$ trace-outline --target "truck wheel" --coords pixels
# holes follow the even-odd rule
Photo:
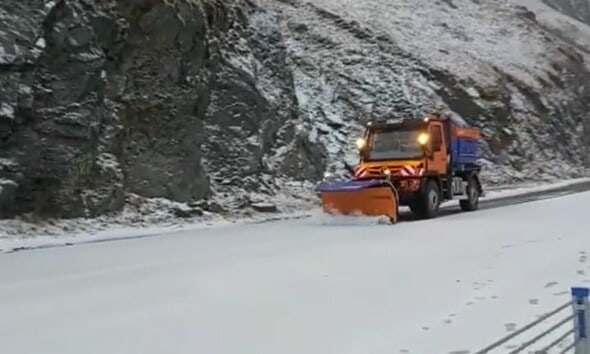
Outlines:
[[[425,196],[425,208],[426,218],[433,218],[438,215],[439,209],[441,203],[440,196],[441,195],[440,190],[437,184],[433,181],[429,181],[426,188],[424,198]]]
[[[419,200],[409,205],[413,213],[420,218],[428,219],[436,217],[438,215],[439,209],[441,203],[440,198],[440,190],[437,184],[433,181],[428,181],[426,186],[424,190],[420,195]]]
[[[460,200],[459,203],[462,210],[467,212],[470,211],[474,211],[478,209],[479,205],[479,192],[477,184],[474,178],[468,178],[468,184],[466,190],[467,195],[469,199]]]

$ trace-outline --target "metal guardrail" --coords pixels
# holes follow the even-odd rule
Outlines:
[[[501,353],[514,354],[523,353],[524,350],[530,349],[541,340],[556,332],[567,323],[572,323],[571,327],[560,334],[549,343],[533,352],[536,354],[590,354],[590,305],[589,300],[590,288],[575,287],[571,289],[572,300],[562,305],[524,326],[520,329],[494,342],[483,349],[475,353],[478,354],[484,354]],[[569,308],[573,311],[570,314],[562,318],[545,330],[530,339],[524,341],[519,345],[509,351],[499,351],[501,346],[515,339],[531,329]],[[573,338],[573,342],[561,348],[556,348],[568,338]]]

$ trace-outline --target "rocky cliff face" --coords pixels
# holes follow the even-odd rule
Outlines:
[[[569,39],[540,23],[534,13],[507,0],[491,4],[475,0],[405,1],[365,0],[361,1],[235,0],[116,0],[104,1],[78,0],[36,1],[6,0],[0,6],[0,217],[29,212],[58,217],[94,216],[121,209],[129,193],[149,198],[160,197],[182,202],[223,199],[225,209],[247,207],[257,200],[279,195],[285,182],[296,180],[317,181],[326,169],[343,174],[354,161],[353,142],[363,122],[370,118],[419,116],[435,109],[450,109],[484,130],[486,141],[482,146],[488,183],[579,175],[586,172],[590,101],[588,52],[585,42]],[[589,30],[580,23],[577,30]]]
[[[333,147],[332,161],[342,161],[351,153],[349,136],[358,131],[358,121],[365,117],[384,117],[419,116],[437,107],[446,107],[460,114],[469,122],[482,128],[486,142],[482,147],[485,158],[487,182],[508,183],[516,179],[535,179],[575,175],[584,172],[587,154],[588,116],[590,93],[585,83],[589,79],[586,49],[549,30],[537,20],[535,13],[510,1],[484,2],[467,0],[459,1],[368,1],[340,2],[329,0],[317,0],[309,3],[266,1],[266,6],[273,9],[283,21],[283,27],[294,69],[297,90],[305,96],[303,108],[311,116],[318,115],[313,124],[320,133],[320,141]],[[329,125],[337,119],[342,126]]]
[[[296,108],[292,77],[286,66],[280,33],[259,24],[250,12],[255,8],[235,1],[77,1],[25,2],[14,0],[0,5],[0,175],[0,215],[7,216],[30,211],[52,216],[92,216],[121,209],[126,191],[147,197],[163,197],[178,201],[200,200],[211,196],[217,186],[254,190],[273,188],[259,181],[265,173],[274,173],[279,166],[269,166],[267,159],[284,146],[289,146],[289,164],[279,171],[293,178],[317,178],[322,169],[322,148],[313,146],[294,130],[300,115]],[[248,67],[258,62],[254,71]]]

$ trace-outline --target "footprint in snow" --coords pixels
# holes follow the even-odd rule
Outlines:
[[[515,246],[511,244],[506,244],[508,245],[504,245],[500,248],[505,249],[512,248]]]
[[[577,274],[582,275],[586,274],[585,273],[585,271],[583,270],[577,270]]]
[[[409,350],[407,349],[402,349],[401,348],[400,353],[405,353],[403,354],[409,353]]]
[[[505,326],[506,331],[508,332],[512,332],[516,330],[517,325],[514,323],[506,323]]]
[[[473,284],[474,288],[472,289],[476,290],[479,290],[487,287],[489,285],[484,282],[474,282]]]
[[[494,299],[498,299],[500,297],[496,295],[494,295],[490,298]]]
[[[554,296],[560,296],[569,294],[569,292],[567,291],[560,291],[562,292],[553,293]]]
[[[537,299],[530,299],[528,300],[529,304],[533,305],[537,305],[539,302],[539,300]]]
[[[423,329],[422,330],[426,331],[430,330],[430,328],[426,326],[425,326],[421,328]]]
[[[443,323],[448,324],[452,324],[452,320],[448,319],[447,319],[443,321],[445,322]]]
[[[550,282],[548,282],[545,286],[545,288],[549,288],[554,286],[558,284],[558,282],[554,281]]]
[[[449,354],[468,354],[471,352],[467,350],[457,350],[455,351],[449,352]]]

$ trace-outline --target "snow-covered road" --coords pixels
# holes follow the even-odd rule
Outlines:
[[[198,230],[168,236],[97,243],[0,255],[0,353],[88,354],[175,353],[337,354],[384,353],[444,354],[479,349],[508,331],[569,300],[570,285],[590,283],[590,265],[586,256],[590,249],[586,223],[590,193],[586,192],[560,198],[448,216],[428,221],[402,223],[394,226],[355,221],[330,221],[318,218]]]

